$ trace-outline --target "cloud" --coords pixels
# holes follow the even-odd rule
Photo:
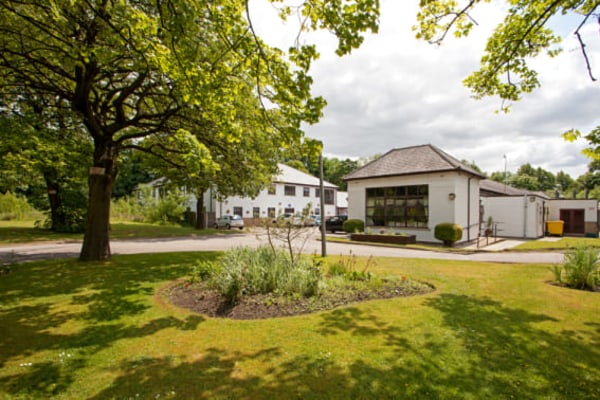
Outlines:
[[[474,16],[479,24],[467,38],[455,39],[450,35],[440,47],[415,40],[411,27],[416,23],[417,6],[394,0],[384,0],[381,4],[380,34],[368,36],[361,48],[342,58],[334,55],[335,41],[328,33],[309,34],[302,39],[316,42],[322,55],[313,68],[313,93],[324,97],[329,102],[320,124],[304,127],[308,136],[324,141],[327,156],[348,157],[367,157],[399,147],[431,143],[459,158],[474,162],[486,172],[503,170],[505,153],[509,171],[515,172],[520,165],[527,163],[555,172],[562,170],[576,177],[584,173],[589,160],[580,153],[586,143],[569,143],[562,140],[561,133],[574,127],[586,132],[600,124],[598,116],[599,88],[588,76],[578,43],[572,35],[565,36],[563,53],[552,59],[542,56],[532,62],[539,74],[542,87],[513,105],[511,114],[497,113],[502,104],[498,98],[474,100],[461,81],[478,67],[487,38],[502,16],[496,5],[481,4]],[[584,30],[590,60],[600,78],[600,42],[597,38],[597,25]],[[295,39],[294,28],[269,26],[263,33],[275,44],[287,48],[281,43]],[[566,27],[553,20],[553,25],[566,32]],[[569,23],[579,22],[571,17]]]

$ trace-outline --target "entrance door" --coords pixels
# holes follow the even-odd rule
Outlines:
[[[585,232],[584,209],[560,209],[560,218],[564,223],[564,234],[579,234],[583,235]]]

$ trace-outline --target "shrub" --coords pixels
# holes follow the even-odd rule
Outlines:
[[[144,221],[144,213],[143,206],[141,202],[137,197],[133,196],[126,196],[112,201],[111,206],[111,219],[116,219],[140,222]]]
[[[587,246],[582,245],[570,250],[565,253],[564,261],[562,266],[558,265],[552,268],[556,281],[572,288],[581,289],[594,290],[596,286],[600,284],[600,272],[598,256],[598,250]]]
[[[218,271],[218,267],[212,261],[199,260],[192,268],[191,276],[189,280],[190,283],[201,281],[207,281],[211,277]]]
[[[358,219],[349,219],[345,221],[344,220],[343,227],[344,232],[349,233],[355,233],[364,232],[364,223],[362,220]]]
[[[368,258],[362,270],[357,270],[357,259],[355,255],[351,254],[348,257],[340,256],[337,262],[330,264],[328,268],[328,274],[331,276],[340,276],[349,281],[370,281],[373,275],[367,271],[371,264],[374,264],[374,260],[372,256]]]
[[[4,194],[0,193],[0,220],[18,220],[25,219],[36,213],[34,209],[25,198],[16,195],[10,192]]]
[[[306,258],[302,258],[293,264],[286,251],[279,249],[274,250],[266,245],[258,248],[236,248],[228,251],[219,261],[219,271],[210,280],[210,285],[217,290],[231,302],[236,302],[244,295],[275,293],[286,295],[295,295],[308,297],[317,294],[322,276],[319,266]]]
[[[174,190],[169,192],[157,201],[150,201],[145,204],[144,209],[144,218],[145,222],[152,223],[166,224],[171,223],[182,223],[185,209],[184,205],[187,198],[178,190]]]
[[[444,245],[448,246],[452,246],[454,243],[462,238],[462,229],[459,225],[451,223],[441,223],[435,226],[434,235],[436,239],[443,241]]]
[[[81,233],[85,231],[87,216],[87,195],[84,189],[71,184],[64,186],[60,193],[61,204],[54,212],[50,209],[45,210],[45,219],[42,221],[36,221],[36,226],[41,228],[50,229],[56,232],[73,233]]]

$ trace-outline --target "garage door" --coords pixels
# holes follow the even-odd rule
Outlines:
[[[584,209],[560,209],[560,220],[564,221],[564,234],[579,234],[583,235],[585,232]]]

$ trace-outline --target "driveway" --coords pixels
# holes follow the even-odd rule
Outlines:
[[[394,257],[411,258],[520,263],[562,263],[564,254],[556,252],[541,252],[479,251],[468,254],[459,254],[451,252],[442,252],[386,247],[330,242],[326,242],[326,255],[347,255],[351,253],[360,256]],[[249,246],[253,247],[263,244],[267,244],[267,238],[263,235],[248,232],[223,235],[171,238],[120,240],[111,240],[111,251],[113,255],[120,254],[154,253],[192,251],[223,251],[234,247]],[[52,243],[22,244],[0,247],[0,263],[6,263],[55,258],[78,258],[81,246],[81,242],[54,242]],[[302,249],[302,253],[315,254],[321,254],[322,245],[319,234],[313,233],[306,241]]]

